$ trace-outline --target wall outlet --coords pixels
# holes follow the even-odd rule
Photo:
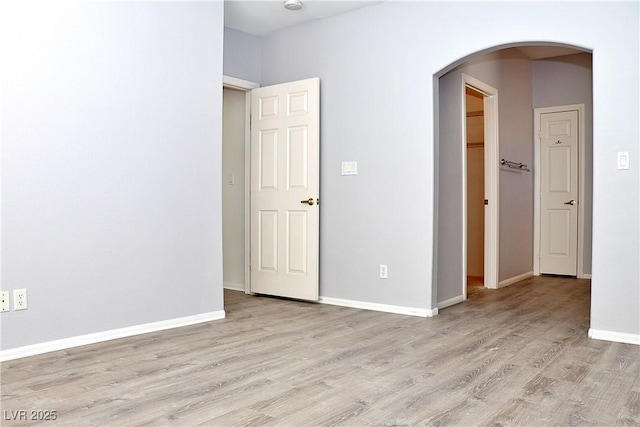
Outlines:
[[[351,161],[347,162],[342,162],[342,174],[343,176],[356,175],[358,174],[357,165],[357,161]]]
[[[0,292],[0,312],[5,312],[10,311],[10,302],[9,300],[10,296],[10,292],[8,291],[4,291]]]
[[[382,279],[387,279],[388,277],[388,270],[387,265],[385,265],[381,264],[379,267],[379,277]]]
[[[23,310],[27,309],[27,290],[25,289],[17,289],[13,291],[13,297],[14,311]]]

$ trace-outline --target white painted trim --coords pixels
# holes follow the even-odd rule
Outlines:
[[[462,79],[463,107],[466,103],[464,87],[468,86],[484,95],[485,177],[485,197],[489,202],[485,209],[485,243],[484,287],[491,289],[498,289],[499,253],[499,130],[498,90],[487,84],[469,75],[462,73]],[[463,131],[463,155],[462,164],[465,177],[463,179],[463,264],[462,268],[464,273],[462,286],[464,299],[466,299],[466,267],[467,253],[466,230],[466,163],[466,113],[463,108],[463,117],[462,121]]]
[[[588,332],[588,337],[593,339],[616,342],[629,344],[640,345],[640,335],[634,334],[615,332],[609,331],[597,330],[590,328]]]
[[[499,282],[498,284],[498,288],[502,288],[521,281],[534,276],[534,271],[529,271],[531,272],[524,273],[513,277]]]
[[[101,332],[36,344],[10,349],[0,351],[0,361],[5,361],[56,351],[122,338],[153,332],[176,328],[190,325],[224,319],[226,315],[224,310],[217,311],[151,323],[144,324]]]
[[[467,299],[466,296],[466,288],[465,290],[465,294],[464,296],[460,295],[446,300],[438,303],[437,306],[438,309],[442,309],[462,302]]]
[[[584,254],[585,206],[585,169],[586,159],[585,155],[586,151],[586,135],[585,124],[586,120],[585,113],[585,104],[577,104],[578,114],[579,145],[578,186],[579,195],[580,199],[578,205],[578,228],[577,269],[577,277],[584,276]]]
[[[586,279],[591,280],[591,274],[583,274],[578,276],[579,279]]]
[[[244,266],[245,276],[245,283],[242,289],[246,294],[250,294],[250,199],[251,172],[250,157],[251,106],[251,90],[261,86],[257,83],[240,79],[234,77],[223,75],[223,87],[239,90],[246,92],[245,99],[245,186],[244,190],[245,206],[244,216],[245,242],[244,246],[245,260]],[[228,289],[238,289],[234,287]]]
[[[439,249],[439,223],[440,223],[438,202],[440,193],[440,146],[441,142],[439,121],[440,115],[439,108],[440,90],[439,77],[435,74],[432,79],[433,103],[434,112],[433,117],[433,133],[434,143],[431,152],[432,156],[427,156],[427,169],[432,165],[432,183],[431,187],[432,197],[426,197],[425,201],[432,216],[429,230],[431,234],[431,256],[426,256],[424,260],[424,271],[431,271],[431,282],[428,286],[430,300],[426,300],[425,303],[431,306],[437,306],[439,279],[438,281]]]
[[[245,91],[249,91],[252,89],[259,87],[259,84],[257,83],[241,79],[229,76],[223,75],[223,87],[241,90]]]
[[[377,311],[390,313],[423,317],[432,317],[438,314],[438,308],[430,309],[417,308],[411,307],[397,306],[367,302],[334,298],[321,296],[319,300],[320,303],[324,304],[340,306]]]
[[[534,108],[534,122],[533,133],[534,155],[533,173],[534,175],[534,222],[533,226],[534,238],[533,263],[534,275],[539,276],[540,274],[540,238],[540,218],[541,178],[539,173],[540,163],[540,125],[541,118],[539,110]]]
[[[462,258],[462,263],[461,267],[462,273],[462,285],[461,283],[462,292],[461,299],[457,296],[437,304],[437,308],[443,308],[441,304],[449,302],[454,298],[460,302],[467,300],[467,287],[468,241],[468,214],[467,174],[468,170],[467,147],[467,133],[466,98],[467,76],[462,73],[461,104],[461,121],[462,133],[461,144],[462,148],[461,153],[462,189],[462,198],[461,202],[462,208],[462,219],[461,230],[462,242],[461,246]]]
[[[239,291],[245,292],[245,285],[242,283],[223,282],[223,288],[225,289]]]
[[[251,239],[250,216],[250,203],[251,199],[250,195],[251,181],[251,154],[250,150],[251,138],[251,106],[252,92],[247,90],[245,97],[245,185],[244,191],[245,195],[244,212],[245,249],[244,253],[245,259],[245,277],[244,290],[245,294],[250,294],[250,281],[251,273],[250,269]]]
[[[540,167],[541,158],[540,147],[540,127],[542,114],[569,111],[578,111],[578,131],[579,135],[578,142],[578,192],[579,196],[578,207],[577,260],[576,270],[578,278],[590,278],[590,274],[585,276],[584,271],[584,231],[585,225],[584,218],[585,214],[584,210],[585,188],[585,146],[586,142],[585,133],[585,104],[572,104],[570,105],[558,106],[539,108],[534,108],[534,129],[533,133],[534,147],[534,250],[534,258],[533,262],[535,275],[540,275],[540,250],[541,246],[540,227],[541,214],[540,209],[541,186]]]

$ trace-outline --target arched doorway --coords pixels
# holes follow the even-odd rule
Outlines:
[[[525,43],[518,45],[500,46],[457,61],[436,74],[437,105],[435,107],[438,130],[436,137],[436,213],[437,223],[435,291],[438,309],[466,300],[467,240],[467,165],[465,117],[465,88],[469,86],[469,78],[486,84],[500,92],[500,104],[498,108],[498,133],[494,152],[485,157],[485,175],[489,181],[492,173],[496,174],[495,182],[485,182],[489,195],[493,186],[494,196],[484,198],[489,204],[487,210],[495,209],[495,222],[485,225],[485,239],[494,240],[497,247],[494,253],[485,253],[486,261],[484,275],[496,275],[487,287],[498,288],[532,276],[534,271],[534,211],[536,170],[534,166],[534,108],[581,103],[585,104],[585,125],[583,178],[584,196],[580,208],[584,210],[583,221],[583,270],[578,273],[578,277],[589,278],[591,262],[591,198],[592,106],[591,53],[574,46]],[[527,166],[530,171],[509,169],[499,164],[502,159]]]

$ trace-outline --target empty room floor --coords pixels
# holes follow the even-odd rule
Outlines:
[[[6,420],[18,411],[56,411],[56,421],[40,422],[47,425],[272,425],[276,426],[383,425],[640,425],[640,346],[588,339],[590,292],[590,281],[564,278],[535,277],[498,290],[479,290],[466,302],[442,310],[438,316],[430,319],[248,295],[235,291],[224,291],[227,319],[15,360],[2,363],[2,425],[30,424],[24,421]]]

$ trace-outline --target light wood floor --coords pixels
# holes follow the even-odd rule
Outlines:
[[[57,420],[44,425],[275,425],[279,426],[344,425],[640,425],[640,347],[588,339],[590,293],[588,281],[563,278],[532,278],[499,290],[480,290],[464,303],[442,310],[439,316],[427,319],[347,308],[244,295],[233,291],[224,292],[228,319],[6,362],[2,364],[2,415],[19,410],[56,410]],[[21,424],[3,419],[2,425]]]

